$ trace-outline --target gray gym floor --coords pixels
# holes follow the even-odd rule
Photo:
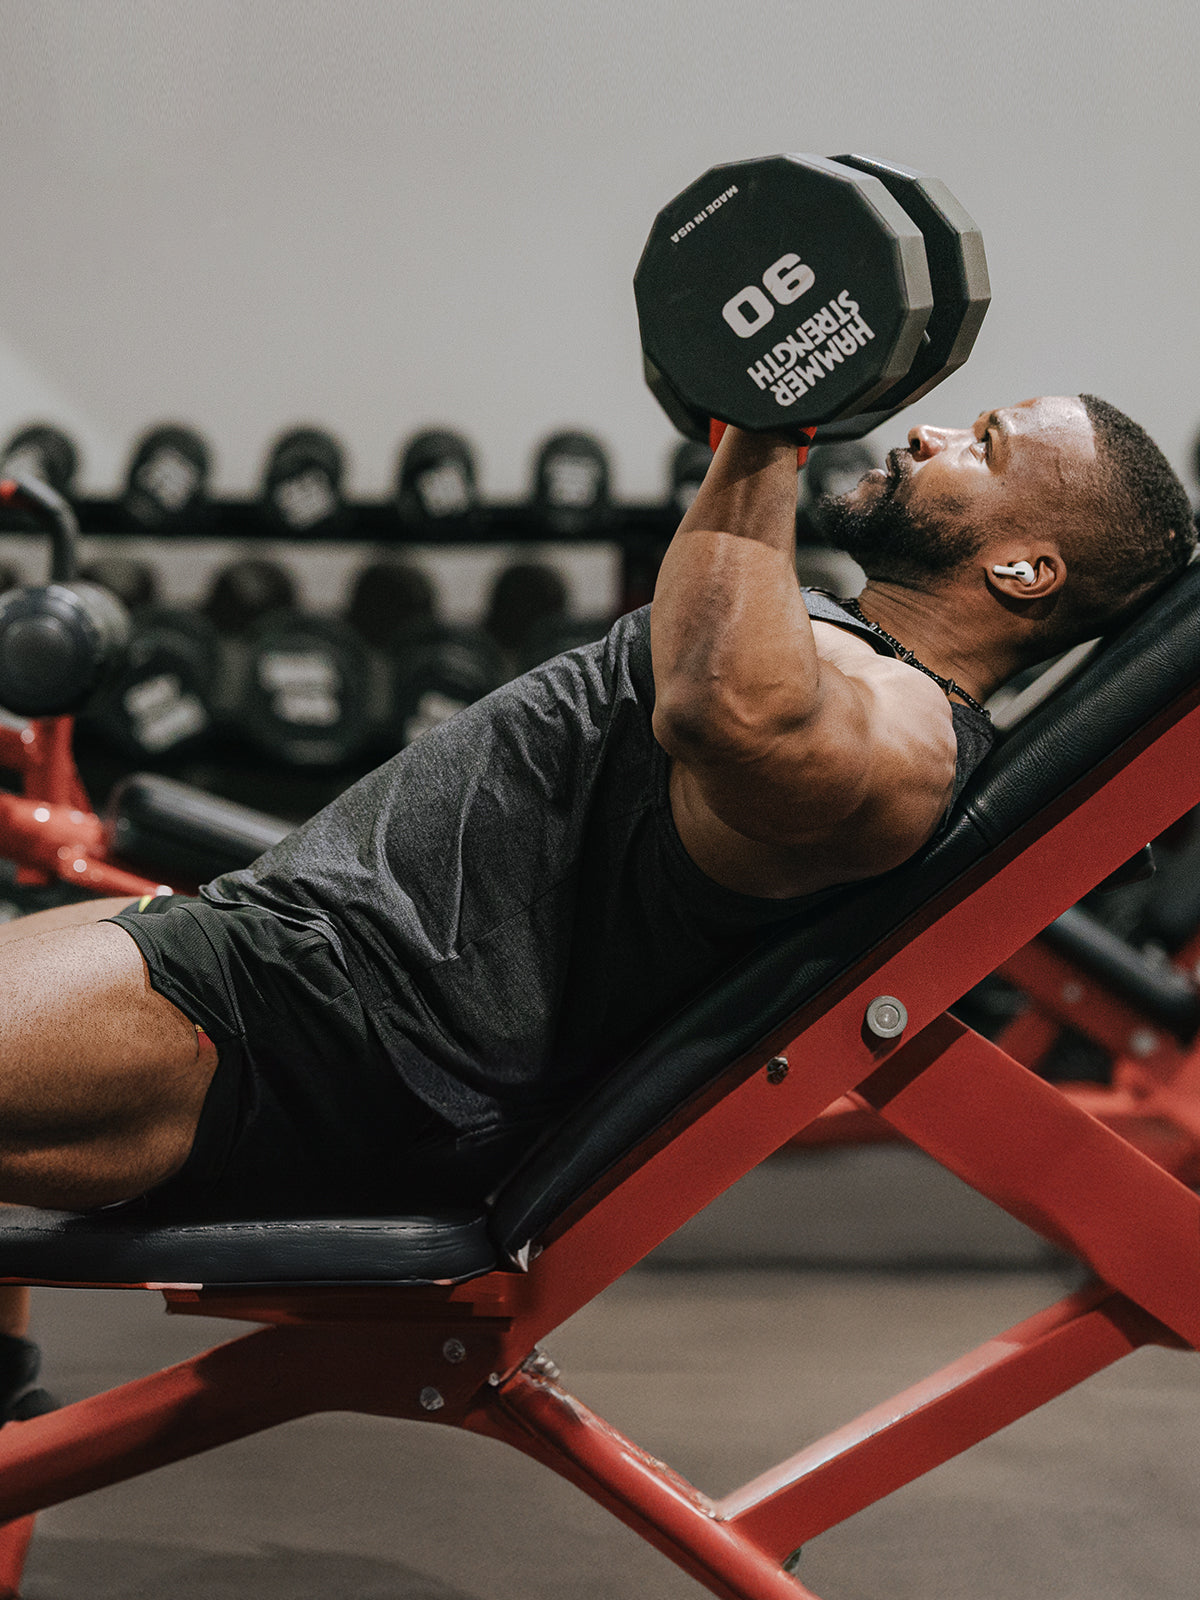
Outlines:
[[[644,1268],[628,1276],[546,1341],[568,1387],[707,1491],[721,1493],[1076,1286],[1078,1271],[907,1151],[854,1151],[766,1168]],[[329,1600],[684,1600],[706,1592],[577,1492],[510,1450],[448,1430],[339,1415],[306,1420],[42,1514],[27,1571],[26,1600],[235,1600]],[[1200,1365],[1189,1355],[1149,1349],[1134,1356],[807,1547],[800,1576],[824,1600],[1015,1600],[1033,1595],[1062,1600],[1195,1600],[1200,1542]],[[107,1387],[239,1332],[238,1326],[165,1316],[155,1294],[40,1291],[36,1309],[49,1380],[66,1399]]]

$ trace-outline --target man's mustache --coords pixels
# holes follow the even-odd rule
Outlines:
[[[913,463],[911,450],[908,446],[891,449],[885,459],[885,468],[888,479],[886,493],[893,494],[912,475]]]

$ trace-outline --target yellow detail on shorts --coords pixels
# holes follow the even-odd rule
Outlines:
[[[157,896],[154,894],[145,894],[139,899],[137,908],[138,912],[143,912],[146,908]]]

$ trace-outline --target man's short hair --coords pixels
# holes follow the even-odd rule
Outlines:
[[[1089,495],[1101,534],[1071,541],[1068,551],[1071,628],[1080,639],[1108,629],[1164,585],[1187,565],[1197,542],[1189,496],[1159,448],[1140,425],[1105,400],[1088,394],[1078,396],[1093,426],[1098,460]]]

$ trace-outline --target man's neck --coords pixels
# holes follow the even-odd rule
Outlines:
[[[886,580],[869,580],[857,600],[865,616],[899,641],[929,669],[959,686],[978,701],[984,700],[1016,667],[998,659],[998,652],[988,647],[994,642],[980,637],[979,620],[973,607],[958,602],[954,585],[931,592],[911,589]]]

